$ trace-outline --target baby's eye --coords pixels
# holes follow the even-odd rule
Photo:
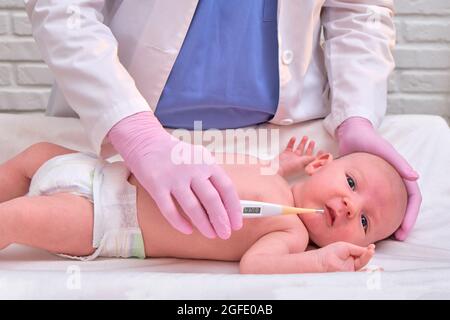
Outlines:
[[[368,225],[368,221],[365,215],[361,215],[361,223],[363,227],[365,232],[367,231]]]
[[[351,177],[347,175],[347,177],[346,175],[347,179],[348,185],[353,189],[351,190],[355,190],[356,185],[355,181]]]

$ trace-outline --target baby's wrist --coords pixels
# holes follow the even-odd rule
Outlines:
[[[277,172],[277,174],[283,177],[285,176],[285,169],[284,171],[283,166],[279,165]]]
[[[318,271],[316,272],[328,272],[329,268],[328,267],[327,259],[326,255],[323,254],[323,252],[322,248],[321,248],[311,251],[313,254],[314,252],[314,260],[315,266]]]
[[[318,250],[310,250],[298,254],[297,267],[300,269],[296,271],[302,273],[317,273],[326,272],[326,270],[325,266],[322,261],[322,258]]]

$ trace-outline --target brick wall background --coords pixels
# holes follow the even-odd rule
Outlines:
[[[396,7],[397,45],[395,51],[396,69],[391,75],[389,85],[388,112],[393,114],[408,113],[414,113],[435,114],[443,116],[450,124],[450,0],[395,0]],[[41,60],[39,51],[31,34],[31,28],[24,10],[23,0],[0,0],[0,112],[20,112],[44,110],[48,99],[53,78],[45,63]]]

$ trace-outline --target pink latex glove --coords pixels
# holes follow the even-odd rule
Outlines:
[[[374,129],[370,121],[361,117],[352,117],[345,120],[336,130],[336,134],[339,145],[339,154],[344,155],[354,152],[367,152],[378,156],[384,159],[392,165],[399,173],[402,177],[404,181],[408,195],[408,202],[405,215],[401,225],[394,235],[397,240],[404,241],[414,225],[418,215],[422,199],[420,191],[417,183],[418,175],[410,166],[404,158],[395,150],[393,146],[379,135]]]
[[[185,234],[193,233],[191,223],[206,237],[215,239],[216,235],[223,239],[229,238],[231,234],[231,229],[236,230],[240,229],[243,223],[239,198],[232,182],[222,168],[214,162],[214,158],[208,150],[202,146],[194,145],[183,142],[167,133],[152,112],[141,112],[121,120],[108,132],[108,137],[114,147],[123,158],[128,167],[138,180],[152,197],[163,215],[174,228]],[[203,156],[203,163],[183,163],[175,156],[185,151],[185,154],[195,154]],[[188,221],[177,208],[174,199],[175,199],[191,221]],[[177,153],[172,153],[174,146]]]

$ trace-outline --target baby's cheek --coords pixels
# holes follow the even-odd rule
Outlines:
[[[335,242],[342,241],[351,242],[349,241],[353,239],[352,238],[351,234],[342,228],[337,228],[335,225],[335,227],[324,231],[322,238],[323,238],[322,242],[327,242],[327,244],[333,243]]]
[[[303,190],[304,202],[308,202],[316,206],[320,205],[321,207],[325,203],[327,198],[326,193],[322,191],[320,185],[314,184],[316,183],[312,183],[310,184],[306,184],[303,186]]]
[[[354,230],[344,229],[339,229],[333,236],[335,242],[340,241],[342,241],[354,244],[360,246],[365,246],[367,245],[365,239],[363,239],[358,235],[356,235]]]

